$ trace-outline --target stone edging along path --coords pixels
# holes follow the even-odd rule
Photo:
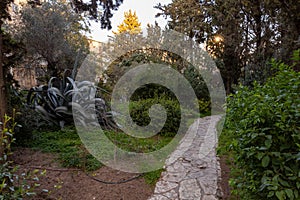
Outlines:
[[[221,174],[220,165],[216,155],[216,148],[218,141],[216,127],[217,123],[222,117],[218,115],[198,119],[193,123],[175,151],[170,156],[166,161],[165,166],[165,170],[162,174],[160,180],[157,182],[154,193],[148,200],[216,200],[222,198],[222,193],[218,185]],[[185,152],[182,154],[179,152]]]

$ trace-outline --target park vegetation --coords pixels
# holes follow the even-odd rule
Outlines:
[[[19,177],[16,172],[16,167],[10,159],[12,145],[19,145],[58,154],[63,167],[76,167],[86,171],[93,171],[103,165],[89,154],[82,144],[74,126],[73,115],[76,112],[82,125],[88,124],[90,116],[86,115],[87,111],[96,109],[98,122],[104,130],[104,134],[120,148],[130,151],[146,153],[157,150],[169,143],[176,134],[181,122],[181,109],[177,98],[170,89],[154,84],[149,84],[137,89],[130,99],[129,109],[132,120],[142,127],[150,123],[149,110],[153,104],[161,104],[167,110],[167,119],[162,130],[156,136],[149,138],[134,138],[123,133],[113,119],[114,113],[110,109],[111,94],[118,80],[129,70],[141,64],[164,64],[172,67],[188,80],[195,92],[200,111],[200,117],[211,114],[211,102],[208,89],[203,78],[191,63],[173,53],[159,50],[159,42],[156,49],[150,48],[139,49],[122,53],[136,44],[146,40],[143,31],[155,42],[157,37],[168,42],[164,29],[171,29],[184,34],[195,41],[197,45],[204,47],[215,62],[220,71],[227,94],[226,113],[224,129],[220,135],[218,152],[220,156],[227,155],[231,169],[231,178],[229,182],[232,189],[232,195],[238,199],[300,199],[300,135],[299,112],[300,76],[299,72],[300,24],[300,4],[292,0],[254,0],[225,0],[173,0],[168,5],[157,4],[158,16],[164,16],[168,22],[166,27],[162,28],[159,24],[149,25],[143,30],[135,12],[131,10],[125,13],[124,20],[102,48],[109,50],[107,54],[103,53],[101,60],[114,60],[106,68],[102,68],[99,83],[93,84],[86,80],[75,81],[78,69],[90,53],[88,39],[84,34],[89,32],[89,20],[99,21],[102,29],[111,29],[112,10],[118,9],[123,0],[95,0],[85,1],[49,0],[44,2],[29,1],[17,18],[11,16],[10,6],[13,0],[0,1],[0,122],[1,143],[0,152],[0,198],[16,199],[35,194],[33,190],[38,184],[31,185],[26,180],[38,177],[44,173],[39,171]],[[10,70],[24,64],[33,67],[38,63],[44,63],[46,74],[38,78],[41,84],[27,91],[20,89]],[[97,102],[95,107],[80,102],[87,101],[86,97],[80,95],[83,90],[97,95],[87,100]],[[160,174],[160,171],[143,175],[149,183],[154,184]],[[113,58],[121,53],[121,57]],[[187,122],[187,127],[193,122]],[[21,180],[16,184],[15,179]],[[73,97],[77,98],[75,103]]]
[[[233,188],[233,193],[243,199],[299,199],[300,179],[300,122],[300,101],[299,97],[300,87],[300,73],[293,70],[292,68],[295,64],[299,64],[299,51],[295,51],[293,60],[294,64],[290,66],[282,62],[276,62],[274,59],[271,64],[274,71],[275,75],[267,80],[264,84],[254,83],[252,88],[240,85],[236,93],[229,96],[227,106],[227,112],[224,130],[220,138],[220,144],[219,148],[221,155],[227,154],[232,161],[232,176],[230,183]]]

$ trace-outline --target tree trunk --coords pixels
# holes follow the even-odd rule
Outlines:
[[[4,73],[5,71],[3,67],[3,52],[2,54],[3,46],[3,38],[2,31],[0,31],[0,121],[2,121],[3,123],[4,116],[7,112],[7,103],[6,92],[5,79],[5,75]],[[2,24],[3,23],[0,23],[0,29]],[[1,125],[0,128],[1,130]]]
[[[7,111],[6,94],[5,81],[3,65],[3,55],[2,51],[3,47],[3,37],[1,29],[2,24],[0,21],[0,122],[4,122],[4,116]],[[1,144],[0,145],[0,156],[3,157],[4,148],[5,147]],[[1,143],[2,143],[2,126],[0,123],[0,131]],[[0,163],[1,165],[3,161],[1,161]]]

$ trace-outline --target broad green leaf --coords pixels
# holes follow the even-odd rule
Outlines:
[[[260,161],[262,158],[265,154],[266,153],[259,152],[257,155],[257,157]]]
[[[296,185],[297,189],[300,189],[300,182],[296,182]]]
[[[268,155],[264,157],[263,157],[262,161],[262,165],[263,167],[267,167],[268,166],[270,161],[270,157]]]
[[[269,198],[273,196],[274,196],[275,192],[273,191],[271,191],[269,192],[267,197]]]
[[[280,200],[284,200],[285,199],[285,195],[284,191],[276,191],[276,193],[275,193],[277,198]]]
[[[293,200],[294,199],[294,195],[293,190],[289,189],[286,189],[285,192],[290,200]]]
[[[268,148],[270,148],[272,143],[272,140],[268,139],[265,141],[265,146]]]
[[[289,183],[286,181],[280,178],[278,179],[280,184],[285,187],[290,187]]]
[[[294,195],[297,200],[299,196],[298,190],[294,190]]]

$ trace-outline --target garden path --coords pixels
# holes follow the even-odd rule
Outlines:
[[[222,193],[218,185],[221,176],[220,165],[216,153],[216,147],[218,140],[216,126],[221,117],[219,114],[214,116],[210,116],[196,120],[191,126],[175,151],[170,155],[165,164],[165,170],[162,174],[160,180],[157,182],[154,193],[148,200],[216,200],[221,198]]]

